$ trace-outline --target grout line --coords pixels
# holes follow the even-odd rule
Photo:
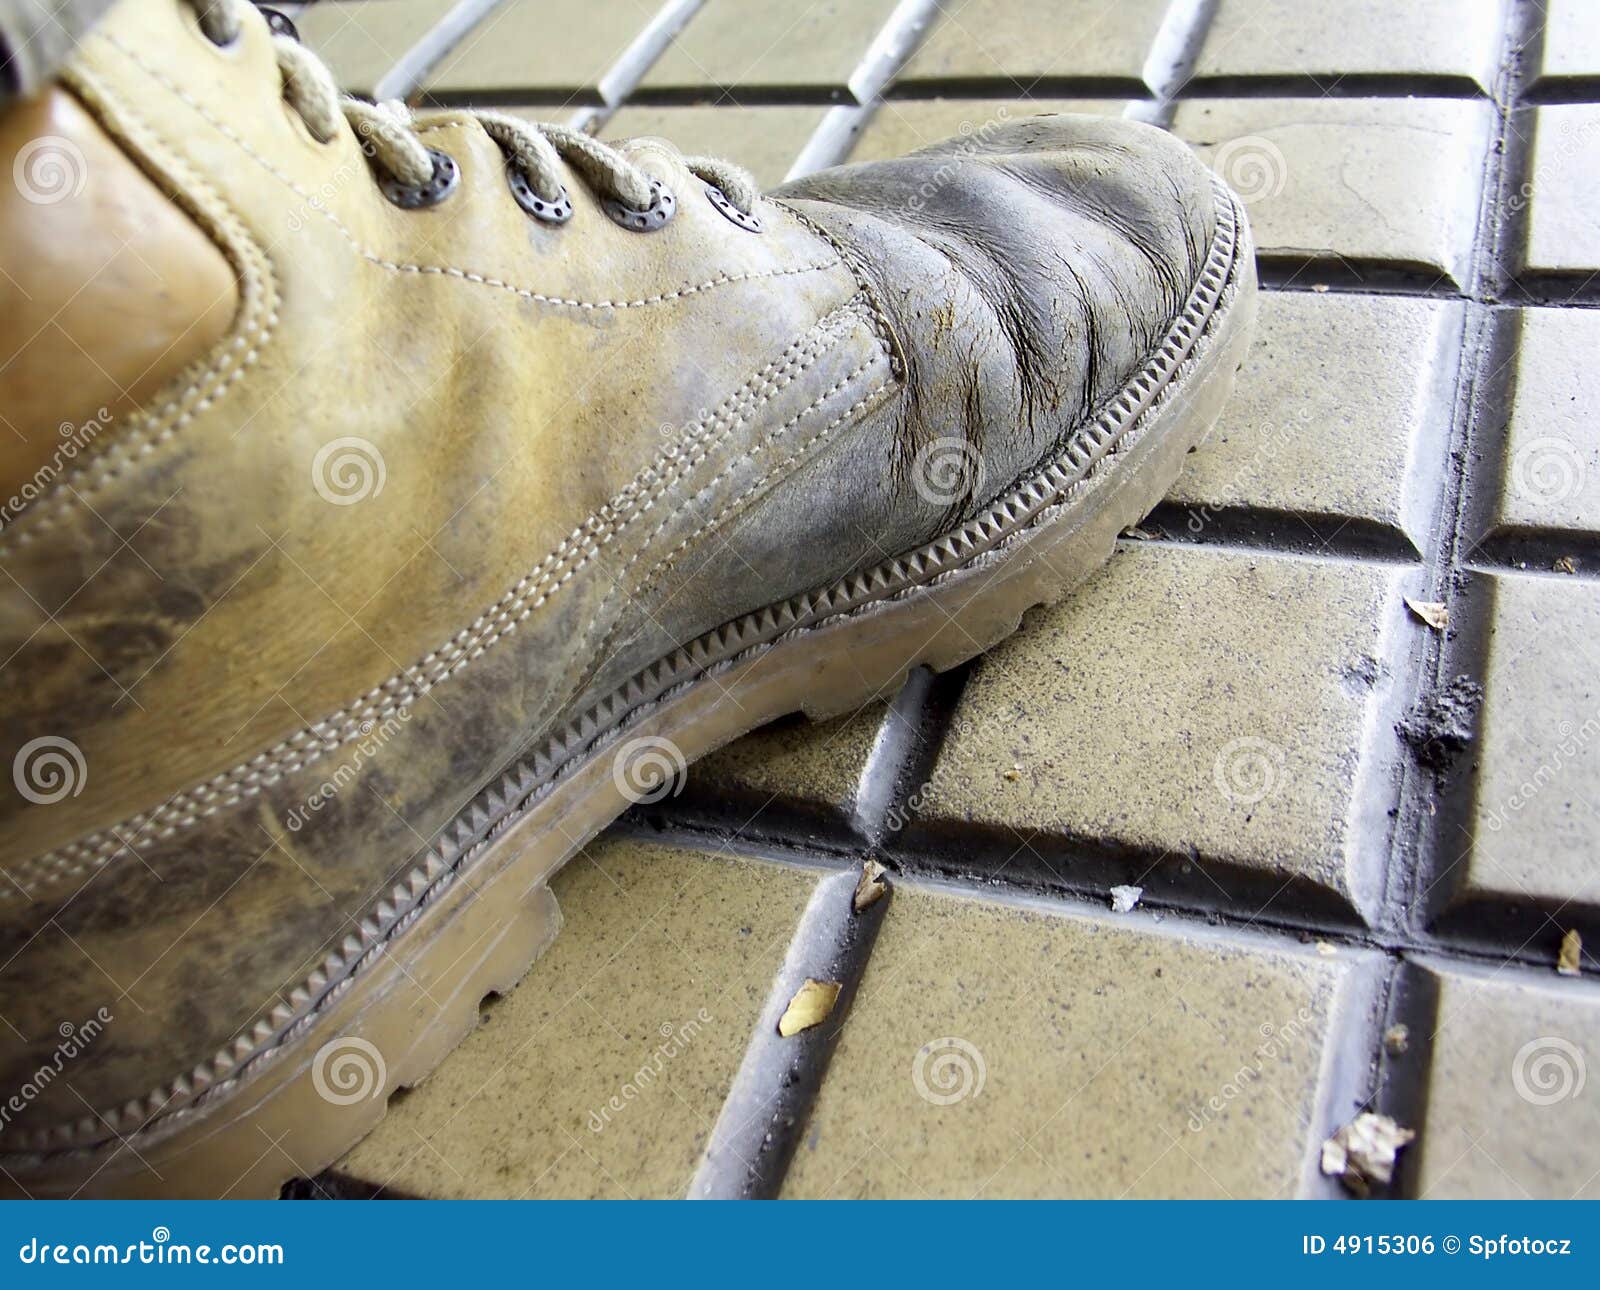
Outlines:
[[[913,757],[932,686],[934,675],[930,669],[918,666],[910,673],[883,718],[861,774],[852,807],[852,825],[873,846],[882,841],[888,816],[897,788]]]
[[[1132,101],[1125,110],[1125,117],[1169,129],[1176,107],[1176,100],[1188,85],[1220,0],[1171,0],[1147,56],[1143,69],[1143,80],[1154,95],[1153,101]]]
[[[1429,595],[1449,605],[1453,629],[1446,638],[1423,636],[1414,670],[1413,702],[1420,702],[1465,666],[1481,675],[1490,596],[1464,594],[1460,573],[1471,517],[1469,476],[1487,389],[1507,370],[1500,357],[1515,330],[1516,314],[1494,311],[1480,302],[1503,276],[1508,226],[1500,217],[1513,175],[1507,144],[1516,112],[1525,11],[1517,4],[1507,6],[1503,23],[1501,69],[1496,79],[1497,122],[1484,165],[1466,308],[1447,471],[1435,526],[1438,538],[1427,558]],[[1418,900],[1439,886],[1441,849],[1445,837],[1467,836],[1461,826],[1471,789],[1469,770],[1454,767],[1437,776],[1408,756],[1402,760],[1394,845],[1388,858],[1384,916],[1392,925],[1423,929],[1438,898],[1419,911]]]
[[[1226,873],[1213,864],[1212,878],[1244,879],[1245,889],[1231,893],[1235,898],[1212,904],[1182,893],[1158,894],[1147,890],[1138,907],[1138,918],[1174,919],[1189,933],[1214,934],[1236,944],[1283,945],[1317,940],[1397,957],[1415,953],[1464,964],[1514,967],[1545,978],[1553,973],[1553,957],[1528,948],[1524,937],[1509,955],[1503,943],[1488,943],[1478,936],[1363,925],[1353,910],[1321,916],[1290,918],[1259,909],[1264,899],[1283,889],[1281,877],[1235,868]],[[969,869],[947,870],[936,856],[902,847],[891,852],[873,852],[884,862],[897,886],[934,889],[988,903],[1027,907],[1043,912],[1107,919],[1109,887],[1119,880],[1145,878],[1157,857],[1147,852],[1129,853],[1124,869],[1099,881],[1075,883],[1043,879],[1019,868],[976,877]],[[643,824],[625,819],[609,831],[682,850],[778,864],[814,873],[836,873],[847,865],[853,874],[862,852],[857,840],[824,838],[812,832],[790,842],[677,819]]]
[[[1394,981],[1405,965],[1397,958],[1355,963],[1340,981],[1329,1016],[1310,1124],[1305,1135],[1306,1147],[1300,1189],[1301,1198],[1349,1200],[1354,1198],[1337,1180],[1324,1174],[1320,1168],[1321,1145],[1337,1128],[1349,1121],[1357,1110],[1371,1104],[1374,1094],[1374,1073],[1368,1058],[1372,1043],[1338,1042],[1366,1031],[1381,1045]]]
[[[863,911],[853,909],[857,870],[825,876],[818,884],[794,931],[784,962],[774,978],[743,1057],[687,1193],[690,1199],[776,1198],[803,1133],[893,895],[891,890]],[[786,1038],[778,1034],[777,1023],[797,991],[808,978],[843,986],[831,1011],[821,1023]]]
[[[787,182],[842,163],[848,157],[857,138],[876,111],[885,87],[893,80],[929,32],[939,11],[939,0],[900,0],[846,83],[858,104],[835,106],[828,111],[785,175]]]
[[[394,99],[405,100],[417,90],[426,76],[459,41],[482,21],[503,0],[461,0],[400,57],[397,63],[377,81],[373,88],[373,98],[379,101]]]

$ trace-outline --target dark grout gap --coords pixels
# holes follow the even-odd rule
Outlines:
[[[1399,529],[1367,518],[1258,508],[1200,506],[1164,501],[1137,526],[1152,537],[1132,540],[1222,548],[1247,553],[1303,555],[1362,562],[1413,564],[1422,559],[1411,540]]]
[[[1471,99],[1488,99],[1486,91],[1470,76],[1445,73],[1359,73],[1318,75],[1306,73],[1212,74],[1192,79],[1184,88],[1180,99],[1259,98],[1287,97],[1302,98],[1400,98],[1417,97]]]

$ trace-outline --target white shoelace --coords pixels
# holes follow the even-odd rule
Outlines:
[[[319,142],[330,142],[342,126],[355,130],[377,165],[402,185],[421,188],[433,178],[433,161],[414,128],[418,121],[404,104],[396,100],[376,104],[342,95],[325,63],[292,37],[276,33],[271,36],[283,84],[284,97]],[[549,204],[561,201],[563,163],[578,173],[601,194],[636,210],[648,208],[653,200],[651,177],[612,147],[584,133],[556,123],[531,122],[508,113],[471,109],[469,114],[517,165],[536,195]],[[740,166],[714,157],[684,156],[683,163],[691,173],[719,189],[737,209],[749,216],[761,192],[753,177]],[[183,0],[194,12],[204,34],[217,45],[231,44],[239,35],[251,7],[247,0]]]

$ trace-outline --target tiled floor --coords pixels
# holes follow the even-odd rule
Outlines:
[[[1600,939],[1600,392],[1592,357],[1600,347],[1600,7],[1583,0],[945,0],[595,0],[581,9],[531,0],[323,0],[290,13],[354,89],[529,109],[615,136],[650,132],[746,162],[767,183],[846,159],[873,159],[1036,110],[1125,113],[1173,128],[1248,200],[1269,295],[1235,401],[1170,498],[1084,590],[959,675],[915,678],[896,700],[817,727],[795,720],[755,734],[694,768],[686,789],[592,845],[555,884],[567,928],[522,987],[487,1006],[481,1029],[318,1188],[434,1195],[1343,1195],[1316,1167],[1321,1140],[1364,1108],[1417,1129],[1392,1188],[1398,1196],[1594,1195],[1600,1188],[1600,1091],[1586,1077],[1600,1050],[1600,985],[1554,970],[1564,932]],[[798,979],[828,970],[828,939],[850,926],[847,873],[869,855],[887,864],[894,889],[874,940],[845,948],[841,1005],[808,1039],[778,1040],[771,1024]],[[1144,888],[1138,909],[1110,912],[1117,885]],[[1465,684],[1452,710],[1427,705],[1459,676]]]

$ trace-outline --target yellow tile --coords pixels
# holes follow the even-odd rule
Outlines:
[[[1521,969],[1438,967],[1439,1009],[1431,1061],[1426,1121],[1414,1149],[1421,1155],[1419,1195],[1429,1198],[1600,1198],[1600,1170],[1594,1147],[1600,1139],[1600,1099],[1591,1083],[1600,1069],[1600,1003],[1591,984],[1567,982]]]
[[[826,113],[826,108],[778,106],[739,107],[731,104],[713,107],[631,107],[620,111],[607,125],[602,136],[611,140],[646,135],[668,138],[685,153],[719,156],[750,169],[764,188],[779,185]]]
[[[1021,99],[1005,101],[967,99],[891,100],[879,105],[848,159],[854,163],[898,157],[957,136],[981,143],[988,132],[1028,117],[1051,114],[1104,115],[1121,116],[1125,104],[1118,100]]]
[[[704,95],[715,99],[723,90],[749,91],[809,87],[832,90],[841,98],[851,77],[894,8],[897,0],[809,0],[801,5],[788,0],[709,0],[649,71],[641,85],[642,90]]]
[[[686,1188],[814,881],[798,870],[613,839],[599,841],[570,863],[552,884],[564,914],[564,929],[524,982],[487,1012],[485,1021],[423,1085],[393,1103],[385,1120],[339,1167],[350,1174],[414,1194],[451,1197],[524,1197],[677,1196]]]
[[[577,8],[527,0],[505,0],[489,12],[434,69],[423,85],[427,93],[445,95],[530,93],[542,100],[567,96],[598,102],[599,81],[660,11],[663,0],[610,0]]]
[[[1135,89],[1141,81],[1144,63],[1167,8],[1167,0],[968,0],[942,6],[942,16],[896,83],[962,83],[999,80],[1026,83],[1043,78],[1077,78],[1126,81]]]
[[[803,1197],[1288,1196],[1298,1191],[1314,1131],[1318,1075],[1346,961],[1299,950],[1242,946],[1135,914],[1122,923],[975,901],[901,882],[786,1183],[786,1195]]]
[[[371,93],[381,78],[454,7],[457,0],[343,0],[306,6],[293,19],[303,42],[329,64],[340,87],[351,93]]]
[[[1211,900],[1224,900],[1232,879],[1210,871],[1219,860],[1260,876],[1259,887],[1270,895],[1298,877],[1336,893],[1347,906],[1371,910],[1380,855],[1365,856],[1355,815],[1375,805],[1358,799],[1356,785],[1376,693],[1392,683],[1375,661],[1384,657],[1386,622],[1398,601],[1394,570],[1370,565],[1253,554],[1215,548],[1130,542],[1074,596],[1027,619],[1022,630],[977,662],[920,805],[918,830],[936,845],[952,823],[974,824],[993,837],[993,863],[1023,869],[1057,838],[1068,851],[1078,840],[1150,854],[1147,885],[1177,882]]]

